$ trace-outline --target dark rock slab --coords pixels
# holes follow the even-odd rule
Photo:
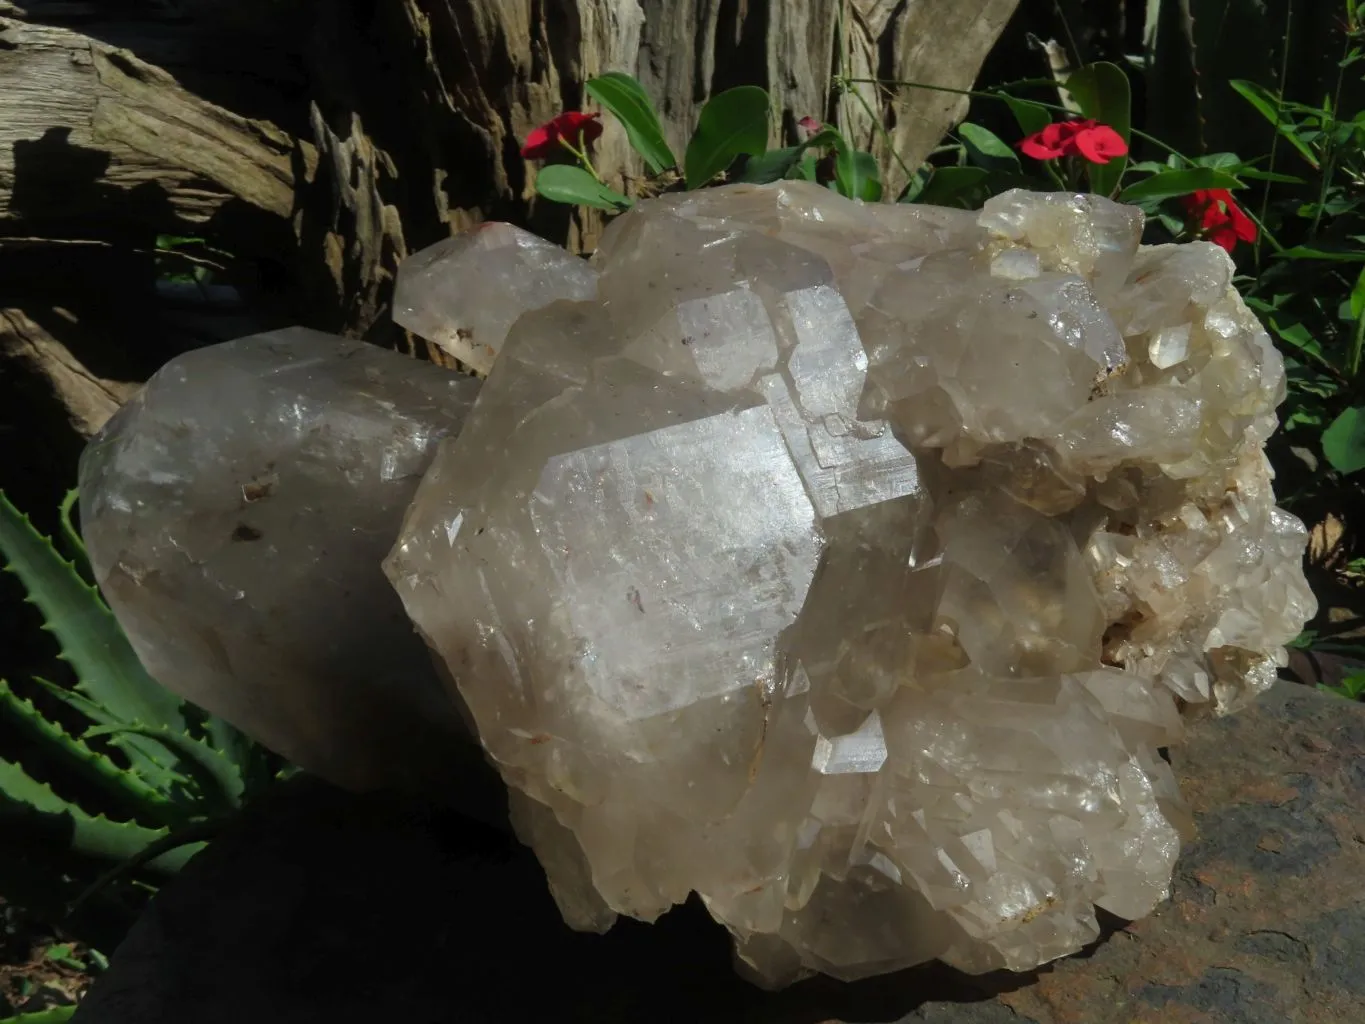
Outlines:
[[[1365,708],[1283,682],[1246,713],[1200,724],[1190,747],[1173,755],[1200,834],[1179,863],[1174,900],[1140,923],[1111,922],[1104,940],[1084,953],[1026,975],[963,976],[936,964],[849,986],[819,978],[774,995],[752,988],[731,973],[727,937],[693,904],[651,926],[624,921],[604,937],[574,934],[561,924],[534,859],[498,832],[439,809],[343,793],[309,779],[284,786],[201,856],[153,902],[75,1017],[77,1024],[342,1024],[379,1021],[430,1024],[461,1021],[732,1022],[922,1021],[937,1024],[1267,1024],[1365,1021]]]

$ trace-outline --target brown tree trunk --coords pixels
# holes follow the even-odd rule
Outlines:
[[[701,106],[714,93],[737,84],[761,84],[774,98],[774,138],[788,137],[805,115],[829,118],[881,158],[890,186],[897,188],[964,110],[959,96],[840,79],[909,80],[966,89],[1018,0],[166,0],[0,0],[0,324],[9,323],[0,363],[0,409],[18,373],[46,364],[50,388],[65,405],[73,374],[113,397],[172,350],[268,323],[293,321],[391,343],[402,341],[386,316],[393,275],[403,255],[486,218],[516,221],[581,249],[594,245],[601,217],[535,200],[534,169],[519,156],[519,139],[559,111],[584,105],[584,81],[607,70],[632,71],[656,100],[671,144],[680,153]],[[156,252],[165,236],[204,238],[252,314],[196,309],[188,335],[184,310],[170,321],[152,286],[171,258]],[[72,321],[107,338],[123,355],[85,374],[62,333]],[[597,145],[600,166],[626,188],[642,168],[614,123]],[[82,434],[97,424],[83,384],[68,417]],[[66,356],[25,341],[40,324]],[[118,303],[93,299],[103,285],[124,291]]]

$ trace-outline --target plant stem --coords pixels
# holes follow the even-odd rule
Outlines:
[[[1293,6],[1293,0],[1287,0],[1285,33],[1279,77],[1277,97],[1276,118],[1268,161],[1267,170],[1273,173],[1280,136],[1280,118],[1283,111],[1283,91],[1285,86],[1290,49]],[[1259,215],[1258,226],[1266,219],[1272,182],[1265,181]],[[1259,271],[1261,252],[1261,231],[1257,238],[1253,252],[1253,263]]]
[[[560,145],[577,158],[581,166],[588,170],[594,179],[600,184],[604,183],[586,153],[586,141],[584,137],[584,133],[580,132],[579,137],[579,144],[577,148],[566,139],[561,136],[559,139]]]
[[[1353,380],[1358,378],[1362,356],[1362,350],[1365,345],[1365,311],[1362,311],[1361,316],[1357,317],[1353,334],[1349,359],[1350,375]]]
[[[908,180],[913,179],[914,173],[904,161],[899,153],[889,132],[884,123],[884,119],[874,110],[863,94],[855,89],[850,90],[859,101],[867,114],[871,117],[892,156]],[[845,81],[842,76],[838,79],[841,84]]]

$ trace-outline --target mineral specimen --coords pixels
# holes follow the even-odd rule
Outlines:
[[[451,736],[468,735],[379,565],[441,437],[458,430],[477,393],[478,382],[364,343],[293,328],[200,349],[170,361],[89,445],[80,464],[80,505],[83,530],[99,585],[152,676],[307,768],[352,788],[416,783],[450,758]]]
[[[517,320],[461,435],[440,449],[385,567],[415,622],[449,668],[492,759],[514,791],[514,824],[539,855],[565,918],[577,929],[606,929],[619,913],[652,920],[694,891],[734,936],[740,961],[771,986],[817,971],[852,979],[939,958],[966,970],[1025,969],[1076,950],[1097,935],[1095,906],[1134,919],[1165,897],[1187,815],[1159,748],[1181,739],[1183,712],[1231,710],[1271,683],[1283,648],[1314,608],[1298,564],[1306,539],[1301,523],[1275,507],[1263,447],[1285,386],[1281,359],[1231,286],[1232,261],[1210,243],[1140,247],[1141,213],[1091,195],[1005,193],[977,213],[906,205],[863,207],[810,184],[725,187],[642,202],[610,226],[595,257],[596,297],[551,305]]]
[[[521,229],[505,223],[492,222],[432,245],[403,261],[399,271],[394,302],[396,322],[433,343],[478,373],[487,373],[514,321],[524,312],[540,308],[560,299],[591,299],[596,291],[596,273],[587,262],[571,255],[562,248]]]

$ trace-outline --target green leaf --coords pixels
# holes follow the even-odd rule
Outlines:
[[[73,944],[67,943],[57,943],[49,946],[44,952],[44,959],[57,964],[78,970],[84,970],[87,966],[85,962],[75,955],[75,948]]]
[[[736,181],[757,184],[769,183],[788,177],[798,166],[809,149],[830,147],[844,144],[842,137],[836,130],[826,128],[796,146],[770,150],[749,159],[740,173],[735,177]]]
[[[632,200],[598,181],[590,172],[580,166],[568,164],[551,164],[540,169],[535,180],[536,192],[553,201],[574,205],[581,205],[617,212],[632,206]]]
[[[8,569],[17,575],[27,590],[27,599],[39,609],[45,620],[45,628],[54,634],[62,649],[62,657],[71,664],[80,680],[76,687],[122,722],[185,729],[185,720],[180,711],[181,700],[148,676],[122,630],[95,588],[87,584],[75,570],[0,492],[0,552],[8,560]]]
[[[676,159],[666,141],[658,116],[640,83],[632,76],[619,72],[611,72],[589,80],[585,85],[586,91],[621,122],[634,149],[641,155],[652,172],[657,175],[676,164]]]
[[[919,202],[923,192],[934,172],[934,167],[930,164],[926,163],[919,166],[911,176],[897,202],[907,204]]]
[[[72,519],[72,513],[80,495],[78,489],[72,489],[67,492],[59,508],[60,524],[63,544],[75,567],[87,581],[93,581],[94,577],[85,545]]]
[[[768,151],[749,159],[740,173],[735,177],[735,181],[755,184],[765,184],[785,179],[800,162],[806,148],[805,144]]]
[[[879,202],[883,192],[878,165],[872,154],[844,144],[837,149],[835,165],[835,180],[839,193],[849,198],[870,202]]]
[[[1046,128],[1052,121],[1051,112],[1039,104],[1029,101],[1006,96],[1003,98],[1013,114],[1024,136],[1030,136]]]
[[[1302,185],[1307,183],[1303,178],[1291,175],[1274,172],[1264,171],[1257,168],[1244,165],[1237,170],[1237,175],[1243,179]]]
[[[1078,105],[1083,116],[1113,128],[1127,144],[1131,140],[1131,92],[1128,78],[1119,66],[1109,62],[1096,62],[1081,67],[1068,77],[1064,87]],[[1127,162],[1127,156],[1113,159],[1104,165],[1088,164],[1087,169],[1093,192],[1110,197],[1118,191]]]
[[[25,1013],[0,1020],[0,1024],[65,1024],[73,1018],[78,1006],[74,1005],[55,1007],[30,1013]]]
[[[1241,159],[1235,153],[1225,152],[1219,152],[1191,158],[1190,162],[1195,166],[1227,170],[1231,173],[1238,173],[1244,165]]]
[[[45,758],[97,788],[114,801],[115,807],[135,820],[160,825],[170,825],[183,820],[183,814],[159,791],[143,782],[134,771],[122,769],[102,754],[91,749],[81,740],[71,736],[58,724],[45,718],[31,702],[16,695],[4,679],[0,679],[0,714],[28,733],[39,744]]]
[[[131,744],[117,744],[128,757],[137,777],[163,795],[168,795],[189,785],[190,780],[175,770],[175,760],[162,745],[149,740],[133,738]],[[99,704],[83,694],[55,684],[41,677],[35,676],[31,680],[45,689],[50,695],[101,726],[113,726],[125,724]]]
[[[1355,406],[1344,411],[1324,431],[1321,438],[1323,453],[1334,468],[1344,474],[1353,473],[1365,467],[1365,406]]]
[[[112,821],[100,815],[93,816],[56,794],[47,784],[36,781],[19,766],[5,759],[0,759],[0,818],[4,823],[7,843],[35,838],[82,855],[111,860],[122,860],[135,856],[150,844],[169,834],[165,829],[149,829],[133,823]],[[150,866],[159,871],[172,872],[178,869],[193,853],[179,851],[154,860]]]
[[[756,156],[765,153],[767,146],[769,110],[769,96],[763,89],[753,86],[740,86],[721,93],[709,100],[702,110],[694,133],[688,144],[684,160],[684,176],[687,189],[698,189],[730,166],[739,155]]]
[[[970,162],[974,165],[984,167],[989,170],[1019,172],[1020,162],[1014,151],[994,133],[983,127],[969,122],[964,122],[958,126],[957,132],[965,145]]]
[[[1363,267],[1350,293],[1349,305],[1352,319],[1360,320],[1365,313],[1365,267]]]
[[[1316,259],[1343,262],[1360,262],[1365,261],[1365,251],[1355,250],[1326,250],[1309,246],[1295,246],[1274,254],[1281,259]]]
[[[1142,200],[1158,200],[1187,195],[1201,189],[1236,189],[1242,187],[1242,182],[1237,178],[1223,171],[1212,168],[1198,167],[1184,170],[1163,171],[1137,182],[1123,190],[1119,198],[1121,202],[1130,203]]]
[[[243,773],[229,757],[205,743],[182,732],[175,732],[163,727],[155,729],[136,725],[113,725],[93,728],[87,733],[87,737],[108,735],[114,743],[126,742],[125,738],[131,736],[143,737],[158,742],[176,757],[180,769],[196,783],[202,801],[212,810],[230,810],[240,805],[244,789]]]
[[[1237,79],[1231,79],[1228,84],[1241,95],[1287,139],[1312,167],[1317,169],[1319,165],[1317,157],[1295,131],[1295,126],[1284,117],[1282,100],[1269,90],[1255,82]]]
[[[976,205],[970,198],[980,191],[990,177],[990,171],[977,167],[941,167],[936,169],[916,200],[921,204],[947,206],[967,206]]]
[[[793,177],[803,180],[814,182],[818,181],[818,170],[819,158],[813,154],[807,153],[798,162],[793,169]]]

